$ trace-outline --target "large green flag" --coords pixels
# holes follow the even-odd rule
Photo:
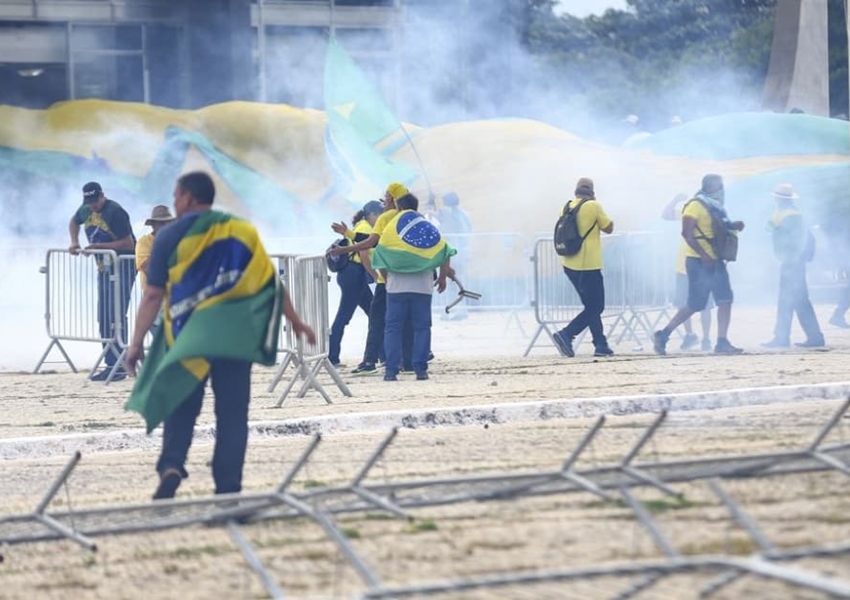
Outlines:
[[[383,191],[388,183],[395,181],[409,183],[416,177],[416,173],[409,165],[391,160],[381,152],[380,148],[394,147],[399,140],[404,140],[406,136],[401,124],[387,105],[379,92],[366,77],[343,48],[332,37],[329,42],[324,72],[324,96],[328,125],[326,144],[329,159],[337,177],[349,188],[360,189],[371,189],[366,195],[373,196]]]

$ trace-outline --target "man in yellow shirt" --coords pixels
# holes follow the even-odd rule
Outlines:
[[[168,207],[164,205],[158,205],[153,208],[150,218],[145,221],[145,226],[150,226],[152,230],[150,233],[143,236],[137,241],[135,249],[135,261],[137,270],[139,275],[143,293],[147,284],[147,268],[153,245],[154,237],[159,230],[174,220]]]
[[[386,316],[386,281],[382,273],[376,273],[376,284],[372,302],[370,306],[367,338],[363,359],[359,365],[353,370],[353,374],[377,374],[377,361],[384,358],[384,335]],[[369,235],[366,239],[347,246],[331,249],[332,253],[352,252],[356,253],[367,252],[376,246],[386,226],[397,214],[396,200],[409,193],[407,187],[399,183],[391,183],[386,189],[384,197],[384,211],[376,220]],[[412,355],[412,331],[405,339],[406,356]],[[336,223],[331,226],[335,232],[343,235],[347,228],[344,223]],[[360,254],[367,259],[363,264],[367,271],[374,273],[367,254]]]
[[[595,197],[593,180],[581,177],[576,184],[575,198],[568,203],[564,211],[574,208],[576,204],[582,203],[576,214],[576,222],[579,232],[584,238],[579,251],[571,256],[560,256],[565,273],[579,295],[584,308],[566,327],[553,334],[553,339],[560,353],[564,356],[571,357],[575,356],[572,344],[573,338],[582,332],[586,327],[590,329],[595,350],[594,356],[609,356],[613,355],[605,336],[601,316],[605,306],[604,283],[602,273],[602,259],[601,232],[609,234],[613,232],[613,223]]]
[[[688,279],[688,294],[687,305],[679,309],[665,328],[654,333],[653,343],[655,352],[660,355],[666,355],[666,345],[672,332],[695,313],[704,310],[711,294],[717,307],[718,338],[714,349],[715,354],[741,354],[743,350],[732,345],[727,338],[731,315],[731,306],[734,298],[725,262],[718,259],[713,243],[720,233],[714,230],[712,212],[719,217],[719,222],[731,232],[740,232],[745,228],[742,221],[730,222],[724,207],[725,195],[722,177],[716,174],[708,174],[703,177],[701,188],[694,198],[685,205],[682,216],[682,236],[687,244],[686,259],[686,268]]]

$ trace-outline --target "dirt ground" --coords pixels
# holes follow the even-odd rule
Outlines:
[[[355,396],[347,399],[331,388],[332,405],[315,394],[274,407],[280,389],[265,391],[274,370],[255,370],[251,420],[258,421],[415,408],[467,406],[537,400],[738,389],[751,387],[846,381],[850,334],[828,330],[829,350],[762,353],[754,342],[743,357],[717,357],[694,353],[657,357],[622,343],[614,359],[594,360],[583,345],[576,359],[564,360],[544,346],[525,359],[519,356],[529,340],[501,317],[471,318],[454,331],[454,344],[447,340],[456,324],[437,321],[431,381],[419,382],[408,376],[393,384],[378,377],[345,377]],[[498,502],[470,503],[416,510],[412,523],[375,512],[338,517],[341,528],[381,582],[386,586],[517,571],[552,570],[662,556],[628,509],[582,492]],[[66,541],[0,548],[0,598],[262,598],[265,592],[223,529],[196,527],[165,532],[98,538],[100,551],[94,555]],[[527,472],[558,468],[593,421],[587,419],[556,420],[402,431],[368,477],[370,482],[497,472]],[[839,403],[810,400],[799,403],[706,411],[673,412],[640,457],[648,461],[784,450],[806,446]],[[0,443],[20,438],[140,429],[140,417],[122,410],[131,382],[106,385],[86,381],[85,374],[0,374]],[[758,523],[767,537],[779,547],[850,541],[850,478],[832,472],[727,482],[726,489]],[[304,519],[249,524],[242,529],[285,594],[300,598],[352,597],[366,588],[319,527]],[[676,486],[686,499],[678,503],[649,488],[636,491],[677,550],[684,554],[749,554],[756,547],[702,482]],[[53,510],[147,501],[155,485],[156,443],[115,453],[84,447],[82,462],[51,506]],[[293,490],[349,482],[386,432],[329,434],[294,483]],[[0,461],[0,516],[30,511],[68,457],[56,456]],[[277,485],[309,439],[303,436],[252,440],[246,464],[245,491],[265,491]],[[613,596],[640,579],[633,577],[564,584],[541,584],[442,595],[455,598],[589,598]],[[577,465],[582,468],[618,461],[638,439],[653,415],[612,417]],[[718,593],[716,598],[820,598],[817,594],[746,576]],[[178,491],[181,498],[210,494],[209,444],[195,443],[188,466],[191,476]],[[692,598],[716,573],[672,577],[640,594],[639,598]],[[796,566],[847,577],[847,558],[798,561]],[[746,328],[761,329],[770,316],[742,317],[740,339],[759,339]],[[828,441],[850,443],[850,419],[845,418]],[[497,343],[487,344],[488,332],[504,332]],[[200,423],[211,424],[213,415],[207,406]]]

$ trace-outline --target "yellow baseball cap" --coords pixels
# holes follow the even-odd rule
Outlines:
[[[409,191],[407,187],[400,183],[394,182],[388,186],[386,191],[391,195],[394,200],[397,200],[403,196],[409,193]]]

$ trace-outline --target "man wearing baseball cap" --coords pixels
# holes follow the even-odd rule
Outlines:
[[[111,250],[120,255],[133,255],[136,243],[128,213],[116,202],[105,197],[100,183],[92,181],[83,186],[83,204],[74,214],[69,223],[70,244],[69,251],[74,256],[82,251],[79,239],[80,229],[84,230],[89,243],[84,250]],[[90,379],[98,381],[119,380],[127,376],[123,368],[116,367],[119,358],[115,346],[116,341],[120,346],[126,344],[127,326],[127,313],[132,288],[135,277],[135,265],[133,260],[118,260],[118,267],[98,255],[98,313],[99,333],[102,339],[113,340],[117,326],[114,318],[115,302],[119,301],[123,324],[121,339],[104,343],[106,368],[99,373],[90,375]],[[118,268],[120,298],[116,298],[112,277]]]

